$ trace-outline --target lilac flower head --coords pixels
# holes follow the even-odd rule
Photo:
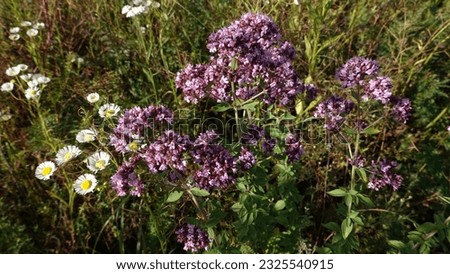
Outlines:
[[[340,127],[345,120],[343,115],[349,112],[353,109],[354,105],[352,101],[348,100],[336,95],[334,95],[319,104],[314,112],[314,116],[318,118],[324,118],[325,120],[324,128],[330,131],[334,131],[339,130]]]
[[[258,98],[269,104],[275,103],[282,106],[289,105],[304,88],[291,63],[295,54],[294,48],[290,43],[281,41],[281,36],[275,24],[267,15],[248,13],[230,25],[210,35],[207,46],[212,55],[208,64],[200,65],[189,65],[183,70],[177,74],[176,84],[183,92],[186,102],[197,103],[203,99],[208,98],[218,102],[227,102],[237,99],[247,100],[261,93]]]
[[[412,109],[410,100],[408,98],[404,98],[392,97],[391,100],[392,105],[393,103],[392,112],[393,116],[398,122],[405,123],[407,122],[411,114],[411,109]]]
[[[247,131],[242,134],[242,142],[245,144],[252,145],[256,145],[261,139],[264,135],[264,129],[261,127],[254,125],[250,125],[249,127],[248,125]]]
[[[129,143],[141,138],[158,124],[168,123],[171,124],[173,120],[173,112],[163,106],[150,106],[143,108],[138,106],[131,109],[126,110],[123,115],[119,117],[117,125],[110,137],[110,144],[113,145],[117,152],[124,152],[128,151],[127,146]]]
[[[371,175],[369,179],[368,188],[373,189],[377,191],[386,186],[391,186],[395,191],[402,185],[403,177],[397,174],[393,171],[398,164],[394,161],[389,161],[385,159],[377,163],[372,160],[372,166]]]
[[[234,22],[229,26],[222,29],[210,35],[208,42],[207,47],[211,53],[217,53],[226,54],[231,57],[243,53],[245,54],[270,48],[278,43],[281,37],[279,30],[273,21],[268,16],[261,14],[248,13],[243,15],[240,19]]]
[[[142,194],[144,189],[144,184],[136,174],[135,172],[135,168],[140,158],[141,157],[134,157],[128,162],[124,162],[117,170],[115,174],[111,177],[110,182],[113,189],[117,192],[118,196],[124,196],[128,193],[133,196],[138,196],[139,198]]]
[[[317,97],[318,91],[315,85],[313,84],[305,84],[304,86],[305,92],[304,90],[307,100],[311,101],[313,100]]]
[[[164,171],[168,169],[178,171],[181,173],[185,172],[187,167],[187,161],[184,155],[191,147],[191,142],[187,136],[181,136],[172,130],[167,130],[144,150],[142,154],[142,158],[146,163],[151,173],[156,173]]]
[[[379,70],[379,66],[377,62],[373,60],[361,57],[353,57],[346,62],[342,67],[337,70],[336,74],[336,78],[341,81],[343,88],[353,87],[357,85],[363,86],[364,82],[366,76],[377,74]]]
[[[247,171],[253,167],[256,163],[256,159],[254,155],[251,151],[244,147],[241,147],[241,150],[240,155],[238,159],[242,170],[245,171]]]
[[[286,151],[284,152],[288,155],[288,159],[291,163],[292,162],[298,161],[300,159],[304,152],[303,146],[301,144],[299,138],[295,135],[291,133],[290,133],[286,136],[285,141]]]
[[[197,185],[199,187],[203,189],[210,190],[214,188],[225,189],[236,183],[237,169],[237,159],[234,158],[227,149],[220,145],[213,142],[217,137],[214,131],[208,131],[203,133],[195,140],[193,149],[191,155],[198,167],[193,176],[194,181]]]
[[[183,248],[185,251],[196,252],[203,250],[207,250],[209,246],[212,241],[204,230],[195,226],[191,224],[186,224],[178,229],[175,233],[177,236],[177,242],[184,244]]]
[[[366,163],[366,159],[360,155],[355,156],[357,157],[349,158],[348,160],[349,164],[350,164],[357,167],[361,168],[364,167],[365,163]]]
[[[392,94],[391,89],[393,85],[389,77],[381,76],[383,77],[378,77],[374,79],[369,80],[365,87],[365,94],[362,98],[367,101],[368,99],[372,99],[377,100],[384,104],[387,104],[390,100],[390,98]]]
[[[208,86],[208,81],[205,81],[205,72],[208,67],[204,65],[200,64],[194,65],[188,64],[185,69],[177,73],[176,80],[176,87],[183,90],[184,98],[186,102],[196,104],[202,99],[206,96],[206,90]]]
[[[268,137],[265,137],[261,145],[262,148],[262,152],[267,155],[268,155],[272,154],[275,146],[277,142],[278,141],[274,138]]]

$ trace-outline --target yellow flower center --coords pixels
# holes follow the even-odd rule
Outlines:
[[[72,153],[71,152],[67,152],[64,156],[65,157],[63,157],[65,161],[67,161],[71,159],[72,157]]]
[[[50,174],[51,174],[52,170],[52,168],[48,166],[42,169],[42,175],[46,176]]]
[[[89,189],[92,185],[92,182],[89,180],[85,180],[80,184],[80,188],[85,191]]]
[[[113,116],[115,114],[115,110],[113,109],[109,109],[105,111],[105,117],[109,118]]]
[[[94,140],[94,136],[91,134],[85,134],[84,136],[84,140],[85,142],[89,142]]]
[[[131,142],[128,146],[129,149],[133,151],[135,151],[139,149],[139,143],[135,141],[133,142]]]
[[[98,169],[103,169],[105,167],[106,161],[104,160],[99,160],[95,163],[95,167]]]

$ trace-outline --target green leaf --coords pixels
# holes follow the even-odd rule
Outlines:
[[[212,227],[208,227],[207,229],[208,235],[211,239],[214,239],[215,237],[215,233]]]
[[[372,127],[368,127],[370,128],[367,128],[360,133],[370,135],[378,134],[380,131],[379,129]]]
[[[365,169],[361,168],[356,168],[356,170],[355,168],[356,172],[364,183],[367,183],[368,181],[367,175]]]
[[[279,200],[275,203],[274,208],[277,211],[279,211],[285,208],[286,204],[284,200]]]
[[[436,224],[428,222],[425,223],[420,225],[416,230],[424,233],[428,233],[433,232],[438,230],[438,228]]]
[[[370,198],[362,194],[358,193],[357,196],[364,204],[370,207],[373,207],[374,205]]]
[[[295,110],[297,115],[301,114],[303,111],[304,105],[303,107],[303,103],[300,99],[295,106]]]
[[[256,111],[256,106],[261,102],[256,101],[254,102],[250,102],[246,104],[240,106],[239,109],[244,110],[248,110],[253,112]]]
[[[345,239],[349,236],[353,229],[353,223],[351,219],[349,218],[345,218],[347,219],[344,219],[341,225],[341,229],[343,238]]]
[[[355,223],[359,225],[363,226],[364,224],[362,220],[358,215],[357,217],[351,218],[353,221]]]
[[[304,37],[305,49],[305,53],[309,60],[312,60],[312,48],[311,43],[307,36]]]
[[[183,192],[181,191],[174,191],[170,193],[166,201],[168,203],[175,202],[179,200],[183,194]]]
[[[352,135],[356,135],[357,132],[355,132],[357,131],[349,127],[346,127],[342,130],[347,134]]]
[[[285,113],[283,116],[282,120],[292,120],[296,119],[296,117],[292,115],[292,114],[288,112],[289,113]]]
[[[242,182],[240,182],[236,184],[236,188],[242,192],[248,191],[247,190],[246,185]]]
[[[216,112],[223,112],[228,110],[232,108],[232,106],[230,104],[226,103],[220,103],[216,105],[211,108]]]
[[[195,196],[202,197],[209,196],[209,192],[206,190],[200,189],[195,187],[191,189],[191,193]]]
[[[344,197],[344,201],[347,206],[350,206],[352,204],[353,200],[353,199],[352,195],[351,195],[347,193]]]
[[[344,197],[347,193],[347,191],[343,189],[337,189],[327,192],[330,196],[337,197]]]
[[[341,230],[338,224],[334,222],[330,222],[322,225],[324,226],[324,227],[328,229],[337,233],[339,233]]]
[[[396,240],[389,240],[388,243],[388,245],[398,250],[402,250],[406,248],[406,244],[400,241]]]
[[[239,212],[243,207],[244,206],[240,203],[236,203],[232,205],[231,208],[234,212]]]

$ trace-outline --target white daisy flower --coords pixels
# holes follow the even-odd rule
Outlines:
[[[97,102],[100,98],[99,94],[95,92],[93,93],[88,94],[86,98],[89,103],[93,103]]]
[[[35,23],[32,27],[32,28],[37,29],[43,29],[45,28],[45,24],[42,22],[39,22]]]
[[[34,80],[27,81],[27,84],[29,88],[37,88],[39,86],[39,82],[38,81],[34,79]]]
[[[98,113],[99,113],[100,117],[105,118],[110,118],[116,115],[120,111],[120,107],[114,104],[110,103],[109,104],[105,104],[101,106]]]
[[[43,180],[47,180],[52,176],[56,169],[56,167],[54,163],[50,161],[46,161],[40,164],[39,164],[35,171],[35,175],[38,179]]]
[[[25,27],[33,26],[31,25],[33,24],[29,21],[22,21],[20,24],[20,26]]]
[[[84,129],[86,130],[81,130],[76,136],[76,140],[80,143],[85,143],[94,141],[96,139],[97,133],[96,131],[89,129]]]
[[[18,64],[16,67],[20,69],[20,71],[24,71],[28,69],[28,66],[24,64]]]
[[[110,155],[105,152],[101,151],[97,151],[89,157],[87,159],[87,167],[92,171],[95,173],[100,170],[102,170],[106,168],[106,167],[109,163],[110,159]]]
[[[9,113],[5,111],[1,110],[0,111],[0,121],[6,121],[11,119],[12,117],[13,116]]]
[[[13,67],[11,67],[6,70],[6,74],[9,76],[14,77],[12,76],[17,76],[20,72],[21,71],[19,67],[15,66]]]
[[[81,154],[82,152],[78,147],[71,145],[67,146],[66,146],[59,150],[56,155],[56,160],[57,165],[61,166],[61,165],[66,163],[72,159],[75,158]]]
[[[0,90],[4,92],[8,92],[13,90],[14,86],[15,85],[11,82],[5,82],[7,83],[3,83],[1,86]]]
[[[27,30],[26,34],[30,37],[33,37],[38,35],[39,31],[36,29],[30,28],[32,29]]]
[[[10,28],[9,31],[11,34],[15,34],[19,33],[20,29],[19,27],[12,27],[14,28]]]
[[[51,81],[49,77],[43,76],[41,76],[37,78],[37,82],[41,84],[45,84],[50,82]]]
[[[25,97],[30,100],[31,99],[35,99],[39,97],[41,93],[41,90],[35,87],[30,87],[25,90]]]
[[[97,181],[94,175],[89,173],[87,173],[80,176],[79,176],[73,185],[75,191],[79,194],[84,195],[88,193],[92,192],[97,185]]]
[[[18,34],[10,34],[8,37],[10,40],[15,41],[19,40],[21,36]]]
[[[32,75],[34,74],[29,73],[28,74],[24,74],[19,76],[22,80],[27,81],[31,80],[32,79]]]
[[[132,7],[128,5],[126,5],[122,8],[121,13],[123,14],[127,14],[127,17],[129,17],[128,14],[130,11]]]

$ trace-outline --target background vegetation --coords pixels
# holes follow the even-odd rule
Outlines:
[[[308,156],[297,166],[285,166],[286,170],[269,172],[267,180],[274,174],[276,183],[282,185],[285,175],[289,188],[268,188],[263,196],[254,195],[251,204],[253,208],[246,216],[237,215],[241,194],[219,196],[215,199],[200,197],[211,216],[206,227],[215,241],[209,252],[304,253],[317,252],[400,253],[450,253],[450,136],[449,97],[450,1],[381,1],[330,1],[324,0],[296,1],[222,0],[163,0],[159,8],[151,8],[148,13],[128,19],[120,12],[126,1],[116,0],[83,1],[57,0],[25,1],[0,1],[0,71],[20,63],[27,64],[32,71],[42,73],[52,79],[41,96],[38,108],[24,100],[16,100],[6,93],[1,93],[0,111],[11,114],[13,118],[0,122],[0,253],[152,253],[183,252],[174,235],[180,217],[188,213],[179,211],[190,199],[183,197],[176,203],[166,203],[169,191],[155,185],[144,197],[117,197],[104,176],[94,194],[73,196],[68,190],[73,182],[66,178],[76,178],[74,167],[48,181],[37,180],[33,173],[38,164],[53,157],[58,149],[67,144],[75,144],[75,133],[95,123],[96,108],[84,99],[89,92],[99,92],[103,102],[114,102],[124,109],[139,105],[162,104],[175,110],[184,110],[189,118],[196,114],[213,115],[207,106],[192,107],[184,102],[181,92],[175,88],[175,75],[189,63],[205,63],[210,58],[205,44],[209,34],[227,25],[249,11],[265,13],[275,21],[283,35],[283,39],[292,43],[297,51],[294,66],[301,79],[315,84],[322,95],[332,94],[336,88],[335,71],[353,56],[366,56],[378,60],[384,73],[393,79],[395,95],[410,98],[413,108],[412,119],[394,131],[384,126],[382,137],[367,139],[364,145],[373,153],[397,159],[405,184],[398,190],[364,191],[373,202],[357,208],[364,221],[351,235],[352,242],[338,240],[339,231],[326,223],[340,222],[340,199],[326,193],[343,185],[347,174],[339,165],[346,162],[338,152],[329,152],[325,146],[309,147]],[[35,37],[22,36],[18,41],[8,39],[10,29],[25,20],[45,23],[45,28]],[[281,214],[275,206],[278,197],[295,192],[295,206]],[[272,222],[272,218],[288,218],[286,227]],[[0,84],[10,80],[6,73],[0,73]]]

